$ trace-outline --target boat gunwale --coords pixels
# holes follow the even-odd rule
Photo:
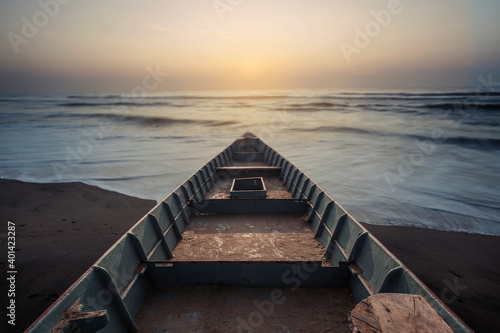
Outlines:
[[[233,142],[227,146],[204,164],[200,168],[194,172],[188,177],[179,185],[167,195],[151,209],[145,214],[132,226],[125,232],[121,235],[119,239],[114,242],[112,246],[111,246],[76,280],[35,320],[26,330],[25,332],[28,332],[35,328],[48,313],[56,306],[79,284],[91,273],[95,266],[96,266],[111,252],[112,252],[117,244],[124,240],[131,231],[140,224],[141,224],[143,220],[147,218],[153,210],[162,205],[165,200],[174,193],[182,187],[185,183],[199,172],[204,167],[225,151],[232,146]]]
[[[58,305],[88,276],[89,276],[96,266],[100,267],[99,265],[116,247],[120,243],[124,241],[133,230],[141,224],[155,210],[165,203],[168,198],[182,190],[185,185],[193,179],[198,179],[199,187],[187,199],[182,205],[181,210],[176,216],[179,216],[190,203],[198,201],[197,192],[202,190],[202,188],[207,181],[200,183],[197,174],[213,161],[223,165],[215,168],[212,175],[217,173],[219,167],[225,168],[223,161],[227,158],[222,155],[232,149],[235,143],[245,138],[246,132],[210,159],[161,200],[132,226],[109,248],[65,291],[27,328],[26,332],[33,330]],[[289,172],[295,168],[294,173],[299,172],[310,181],[311,187],[316,186],[318,194],[323,193],[342,210],[349,219],[354,222],[363,232],[357,236],[355,242],[360,236],[365,234],[382,249],[398,266],[393,268],[386,273],[386,277],[394,270],[401,269],[413,279],[424,292],[422,295],[430,302],[433,307],[436,305],[440,307],[451,316],[451,320],[455,323],[464,331],[472,331],[449,307],[400,260],[381,242],[373,235],[337,201],[317,183],[303,171],[268,145],[261,139],[252,134],[252,138],[264,145],[264,150],[257,152],[263,154],[264,158],[264,162],[267,166],[276,167],[268,162],[271,155],[268,153],[272,151],[277,155],[282,157],[289,165]],[[149,259],[145,262],[149,264],[164,263],[173,264],[185,262],[196,263],[201,261],[161,261]],[[303,194],[307,201],[307,204],[318,217],[322,217],[315,208],[315,206],[305,193]],[[339,249],[341,249],[344,255],[351,255],[334,239]],[[289,174],[285,176],[290,179],[290,185],[294,184],[294,179],[290,178]],[[347,262],[341,262],[348,265],[349,269],[351,263],[348,258]],[[275,155],[270,162],[279,160]],[[351,269],[353,276],[359,275]],[[365,280],[369,287],[372,288],[371,284]],[[284,178],[282,183],[286,184],[287,182]],[[234,262],[243,263],[246,261],[235,261]],[[291,263],[295,261],[285,261],[285,263]],[[205,262],[220,262],[218,261],[202,261]],[[126,289],[119,291],[121,293],[127,290]],[[271,261],[275,263],[279,263],[279,261]],[[266,154],[266,147],[269,148]],[[449,325],[447,318],[444,318]],[[282,168],[283,173],[286,168]],[[229,261],[219,261],[223,263]],[[441,311],[436,309],[441,315]],[[207,179],[211,178],[210,174]],[[162,242],[161,238],[158,242]],[[242,168],[246,167],[243,164]],[[232,155],[230,159],[232,162]],[[377,293],[372,289],[375,294]]]
[[[448,312],[467,330],[473,332],[463,320],[457,315],[423,282],[400,260],[382,243],[373,235],[337,201],[325,190],[303,171],[268,145],[263,140],[259,138],[259,139],[263,144],[271,149],[278,154],[298,170],[303,173],[304,177],[307,177],[313,185],[311,187],[314,185],[341,208],[346,214],[349,217],[363,230],[367,233],[372,240],[376,242],[378,246],[385,250],[393,260],[399,264],[399,267],[402,267],[405,271],[405,273],[409,274],[428,294],[432,298],[434,302],[438,304],[442,307]],[[308,205],[314,210],[314,205],[309,201]],[[346,252],[340,245],[337,245],[341,248]],[[394,267],[391,271],[397,268],[398,267]],[[421,295],[425,297],[427,295]],[[390,271],[386,273],[389,274]],[[267,159],[266,162],[267,165]]]

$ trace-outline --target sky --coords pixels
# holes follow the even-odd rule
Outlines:
[[[500,81],[500,1],[496,0],[311,0],[112,0],[102,1],[80,0],[0,0],[0,93],[91,93],[128,92],[147,83],[148,91],[256,89],[310,89],[459,88],[476,85],[477,77],[492,75],[494,81]],[[162,74],[156,82],[148,81],[152,70]]]

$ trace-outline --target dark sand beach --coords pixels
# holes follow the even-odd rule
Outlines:
[[[16,267],[17,271],[16,292],[16,327],[12,331],[12,326],[8,327],[8,332],[22,332],[35,320],[125,232],[156,204],[155,201],[135,198],[80,183],[35,184],[8,180],[0,180],[0,219],[3,225],[2,234],[6,232],[8,220],[16,223]],[[7,271],[6,252],[6,239],[2,238],[3,255],[0,266],[3,275]],[[2,277],[1,291],[2,299],[2,308],[6,309],[7,287]],[[7,324],[3,318],[0,331],[5,332]]]
[[[80,183],[36,184],[0,179],[0,219],[3,226],[1,242],[4,254],[0,264],[3,276],[7,270],[6,243],[7,220],[16,223],[16,268],[18,272],[16,284],[16,328],[9,327],[9,332],[22,332],[83,273],[129,228],[155,205],[155,201],[138,199]],[[500,325],[500,237],[477,235],[402,227],[387,227],[364,224],[370,231],[440,297],[476,332],[494,332]],[[2,277],[1,294],[7,295],[6,277]],[[7,320],[3,319],[0,331],[6,331]],[[6,307],[7,298],[2,296],[2,309]]]

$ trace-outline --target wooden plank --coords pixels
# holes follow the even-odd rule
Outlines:
[[[191,202],[190,206],[193,212],[197,214],[264,214],[303,213],[306,211],[307,201],[300,199],[208,199],[201,202]]]
[[[71,320],[72,316],[75,314],[79,312],[82,306],[80,303],[80,299],[78,299],[62,317],[58,323],[54,328],[51,333],[59,333],[63,331],[63,330]]]
[[[419,295],[384,293],[371,296],[360,302],[350,314],[351,328],[353,332],[366,333],[384,333],[417,332],[452,333],[454,332],[425,298]]]
[[[219,175],[228,173],[230,176],[237,177],[251,177],[270,176],[274,176],[279,177],[282,171],[281,167],[269,166],[258,165],[258,166],[251,165],[249,166],[235,166],[217,167],[216,170]]]
[[[236,170],[243,170],[247,169],[250,170],[264,170],[281,171],[282,169],[281,167],[273,166],[264,166],[266,165],[258,166],[254,166],[248,165],[250,166],[232,166],[220,167],[216,167],[217,172],[218,171],[222,171],[227,170],[225,171]]]
[[[66,327],[70,322],[87,320],[90,324],[92,319],[99,318],[103,317],[107,315],[107,310],[101,310],[81,313],[80,311],[82,307],[81,303],[79,298],[62,317],[58,323],[51,332],[54,333],[61,333]]]
[[[379,324],[377,320],[373,316],[369,309],[364,307],[359,311],[353,311],[350,313],[349,320],[352,323],[356,322],[358,331],[361,332],[380,333],[382,332]]]

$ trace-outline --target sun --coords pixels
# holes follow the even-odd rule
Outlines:
[[[263,66],[261,61],[254,59],[250,59],[252,60],[247,60],[242,63],[240,67],[240,71],[242,75],[245,79],[255,79],[261,76],[263,72]]]

